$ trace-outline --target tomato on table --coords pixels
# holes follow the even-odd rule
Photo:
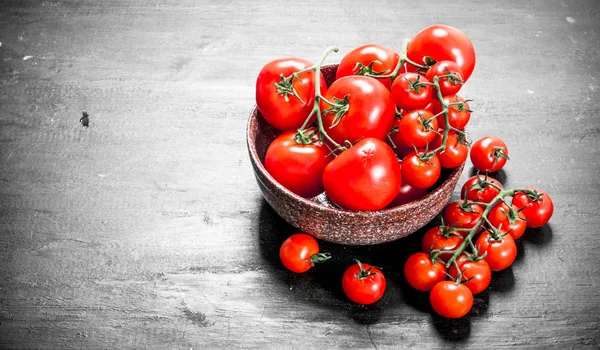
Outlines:
[[[459,284],[454,281],[441,281],[434,286],[430,293],[430,302],[432,307],[436,313],[443,317],[454,319],[463,317],[470,311],[473,305],[473,294],[470,289],[463,284]]]
[[[446,274],[447,270],[444,264],[437,260],[432,259],[428,253],[418,252],[410,256],[405,263],[404,268],[404,274],[406,279],[410,286],[419,291],[430,291],[438,282],[446,280]]]
[[[295,134],[298,132],[290,130],[282,133],[270,144],[267,150],[264,164],[267,171],[274,179],[286,188],[296,194],[306,198],[310,198],[318,195],[324,191],[324,187],[322,177],[326,167],[333,158],[328,148],[319,140],[316,134],[310,140],[310,144],[299,143],[300,138]],[[314,129],[309,129],[303,134],[307,137],[314,133]]]
[[[513,198],[512,204],[520,209],[523,208],[521,212],[524,214],[527,220],[527,227],[536,228],[540,227],[546,224],[552,216],[554,207],[551,197],[545,192],[534,187],[527,187],[526,190],[528,190],[532,193],[517,192]]]
[[[371,74],[369,75],[385,75],[392,72],[400,60],[400,55],[392,49],[383,45],[377,44],[368,44],[356,48],[347,53],[342,59],[339,64],[336,75],[336,80],[346,76]],[[389,90],[392,83],[391,78],[378,79]]]
[[[508,268],[515,261],[517,253],[517,248],[514,240],[511,235],[503,231],[500,230],[498,239],[494,239],[491,233],[486,230],[479,236],[474,245],[479,248],[480,255],[486,253],[485,258],[492,271],[499,271]]]
[[[462,277],[460,281],[467,287],[470,289],[473,294],[478,294],[484,291],[489,285],[491,281],[491,270],[489,265],[486,260],[479,257],[472,259],[465,254],[462,254],[457,257],[456,261],[458,265],[458,270],[454,263],[450,268],[449,273],[452,278],[456,280],[459,274],[459,271],[462,272]]]
[[[442,217],[445,225],[452,226],[463,229],[471,229],[477,225],[485,209],[479,204],[473,203],[470,201],[458,200],[450,203],[443,209]],[[460,231],[462,235],[466,235],[466,232]]]
[[[320,253],[318,242],[310,235],[302,233],[298,233],[290,236],[284,241],[280,248],[280,258],[284,266],[290,271],[298,273],[302,273],[307,271],[315,265],[313,264],[323,262],[329,259],[330,255],[326,253]]]
[[[381,140],[385,139],[392,127],[395,117],[395,106],[388,89],[380,82],[374,78],[363,76],[345,76],[333,82],[324,96],[328,101],[337,104],[332,106],[321,99],[320,106],[322,113],[324,127],[328,135],[337,143],[343,145],[346,140],[352,143],[364,138],[377,138]]]
[[[311,70],[300,74],[293,78],[293,74],[311,66],[311,62],[298,58],[283,58],[269,62],[261,69],[256,82],[256,101],[258,109],[267,122],[279,130],[294,130],[300,128],[308,117],[314,106],[315,86],[315,72]],[[327,87],[322,74],[320,74],[320,87],[321,93],[325,93]]]
[[[437,226],[429,229],[424,235],[422,239],[421,250],[428,253],[435,250],[439,250],[439,260],[448,261],[453,254],[445,252],[455,250],[463,243],[464,239],[462,235],[451,227],[447,226]]]
[[[357,142],[354,146],[343,152],[327,165],[323,174],[323,184],[328,197],[336,204],[344,209],[359,210],[377,210],[385,207],[397,196],[401,183],[401,176],[397,158],[390,146],[378,139],[372,138],[367,138]]]
[[[475,175],[467,180],[463,185],[461,189],[461,198],[476,202],[490,203],[500,192],[503,187],[499,181],[489,176],[483,175]],[[495,185],[496,187],[492,186],[491,184]]]
[[[525,232],[527,224],[527,220],[525,215],[519,209],[516,205],[512,205],[512,211],[504,202],[500,202],[492,208],[488,215],[489,222],[495,227],[510,234],[515,240],[521,237]]]
[[[384,274],[376,267],[361,262],[356,259],[356,264],[351,265],[344,273],[342,279],[342,288],[346,296],[352,301],[356,303],[365,305],[372,304],[379,300],[383,295],[386,289],[386,280]]]
[[[409,43],[407,49],[407,55],[410,60],[418,64],[423,64],[423,60],[427,55],[437,61],[449,60],[457,63],[463,74],[463,81],[466,82],[471,75],[474,69],[476,61],[475,51],[471,41],[465,33],[451,26],[440,24],[436,24],[425,28],[416,34]],[[407,65],[411,68],[414,70],[413,65]]]
[[[508,155],[508,149],[505,143],[497,137],[493,136],[485,136],[474,142],[471,148],[470,159],[476,169],[483,172],[496,172],[501,169],[509,158]]]

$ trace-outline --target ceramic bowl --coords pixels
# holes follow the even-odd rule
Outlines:
[[[247,129],[247,145],[256,180],[264,198],[281,217],[300,231],[311,234],[320,239],[331,242],[348,245],[370,245],[383,243],[399,239],[415,232],[427,224],[440,212],[450,199],[464,166],[455,169],[443,171],[440,179],[424,197],[401,206],[375,211],[353,211],[341,209],[333,205],[324,193],[314,198],[308,199],[296,195],[279,184],[264,168],[264,159],[268,146],[281,133],[266,122],[255,106],[250,114]],[[322,71],[328,86],[335,80],[337,65],[322,66]]]

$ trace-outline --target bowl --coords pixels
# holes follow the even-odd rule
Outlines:
[[[324,193],[314,198],[308,199],[296,195],[277,182],[264,168],[264,159],[268,146],[281,132],[269,125],[255,106],[249,117],[246,133],[248,151],[258,185],[266,201],[284,220],[302,232],[308,233],[322,240],[345,245],[370,245],[390,242],[407,236],[417,231],[431,221],[443,208],[448,203],[465,165],[454,169],[443,170],[440,178],[427,194],[418,200],[400,206],[374,211],[354,211],[341,209],[333,205]],[[321,69],[328,86],[335,80],[337,65],[325,65]]]

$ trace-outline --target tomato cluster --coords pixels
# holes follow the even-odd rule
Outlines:
[[[401,53],[379,44],[363,45],[348,52],[339,63],[335,80],[327,88],[320,70],[321,64],[328,53],[338,48],[329,48],[317,65],[300,58],[279,59],[266,64],[259,74],[256,85],[257,107],[267,122],[283,132],[269,145],[264,162],[267,172],[282,185],[299,196],[310,198],[325,192],[331,201],[342,209],[357,210],[377,210],[411,201],[423,195],[438,182],[443,168],[458,168],[467,160],[469,145],[463,132],[470,118],[471,111],[467,100],[457,94],[472,72],[475,64],[475,56],[472,44],[465,34],[454,28],[442,25],[433,25],[419,32],[411,41],[407,41]]]
[[[442,225],[429,229],[422,238],[421,252],[413,253],[405,263],[404,272],[407,282],[414,288],[420,291],[430,291],[430,303],[435,312],[444,317],[451,318],[459,318],[465,316],[471,309],[473,302],[473,295],[483,292],[491,282],[492,272],[506,269],[515,261],[517,253],[515,241],[525,233],[527,227],[540,227],[547,223],[553,212],[553,204],[549,195],[541,190],[531,187],[520,190],[514,189],[504,189],[500,182],[486,175],[476,175],[467,180],[461,190],[461,199],[447,204],[442,213]]]
[[[420,291],[429,292],[432,308],[443,317],[458,318],[467,314],[473,305],[473,295],[484,291],[490,283],[493,271],[504,270],[514,262],[517,252],[515,243],[525,232],[527,227],[540,227],[549,221],[553,211],[552,199],[544,192],[534,188],[504,189],[501,183],[487,175],[501,169],[509,158],[506,143],[494,136],[486,136],[471,144],[466,140],[465,129],[471,118],[470,101],[457,94],[473,72],[476,58],[472,43],[462,31],[445,25],[434,25],[424,29],[405,43],[401,53],[379,44],[363,45],[348,52],[339,63],[334,81],[328,87],[320,70],[326,56],[337,48],[328,48],[317,64],[298,58],[276,59],[263,67],[256,82],[257,108],[268,123],[281,132],[268,147],[264,162],[267,172],[288,190],[302,197],[311,198],[324,193],[340,208],[350,210],[377,210],[410,202],[422,197],[439,181],[443,169],[462,167],[469,155],[474,167],[485,174],[472,177],[462,187],[460,200],[449,203],[441,214],[443,224],[426,231],[420,251],[409,257],[404,266],[404,275],[410,285]],[[356,261],[342,276],[342,288],[349,299],[360,304],[371,304],[380,299],[387,287],[383,273],[375,267]],[[328,260],[330,255],[320,253],[316,240],[307,234],[294,234],[281,245],[280,256],[285,267],[294,272],[305,272],[316,263]]]

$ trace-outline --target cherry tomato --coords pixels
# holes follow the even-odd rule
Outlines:
[[[409,43],[407,50],[407,55],[410,60],[421,65],[425,56],[428,56],[437,61],[448,60],[456,62],[463,74],[463,81],[466,82],[472,74],[476,61],[476,55],[472,43],[465,33],[455,28],[445,25],[439,24],[435,24],[424,29],[417,33]]]
[[[526,229],[527,223],[525,215],[517,210],[519,210],[518,206],[512,205],[512,213],[506,203],[500,202],[492,208],[488,215],[489,222],[495,227],[510,234],[515,240],[521,237],[524,233]]]
[[[409,203],[416,200],[421,198],[427,193],[427,189],[422,189],[411,186],[405,183],[402,183],[398,195],[394,199],[387,207],[394,207]]]
[[[474,204],[469,201],[458,200],[450,203],[444,208],[442,216],[445,225],[452,226],[459,228],[471,229],[475,226],[483,214],[484,208],[478,204]],[[465,235],[467,232],[458,231]]]
[[[390,137],[387,141],[391,141],[395,147],[395,151],[399,158],[403,158],[415,150],[414,146],[412,145],[405,144],[401,137],[399,130],[400,124],[403,119],[395,118],[392,130],[389,135]],[[419,147],[416,149],[420,152],[422,152],[426,149],[423,147]]]
[[[532,187],[528,187],[525,189],[533,192],[528,194],[521,192],[516,193],[511,203],[518,208],[524,208],[521,212],[524,214],[527,220],[527,227],[535,228],[540,227],[546,224],[552,216],[554,207],[551,197],[545,192],[539,189]]]
[[[508,158],[508,149],[505,143],[500,139],[494,136],[485,136],[473,143],[471,148],[470,159],[476,169],[483,172],[495,172],[501,169],[505,164]]]
[[[443,60],[445,61],[439,61],[428,69],[426,75],[427,80],[433,82],[435,77],[441,77],[438,82],[442,96],[453,95],[457,93],[461,88],[463,83],[462,78],[462,71],[458,65],[453,61]]]
[[[322,262],[329,259],[329,254],[319,253],[319,246],[316,240],[310,235],[302,233],[298,233],[292,235],[285,240],[280,248],[280,259],[285,267],[292,272],[301,273],[308,271],[317,262]]]
[[[434,311],[442,317],[455,319],[463,317],[471,310],[473,303],[473,295],[469,288],[462,284],[458,284],[453,281],[441,281],[434,286],[430,293],[430,302]]]
[[[391,88],[392,97],[396,105],[401,108],[406,110],[423,109],[430,104],[434,94],[434,92],[429,80],[421,75],[414,73],[402,73],[394,81]]]
[[[338,143],[343,145],[345,140],[354,143],[360,139],[372,137],[383,140],[387,137],[395,118],[395,106],[390,93],[377,79],[363,76],[346,76],[335,81],[324,96],[330,102],[337,103],[339,107],[333,107],[322,100],[320,104],[322,112],[324,126],[329,136]],[[344,100],[347,95],[347,101]]]
[[[438,282],[446,280],[446,276],[445,274],[447,270],[444,264],[439,261],[433,261],[428,253],[418,252],[411,255],[405,263],[404,268],[404,274],[407,281],[411,286],[417,290],[425,292],[426,291],[430,291]]]
[[[350,300],[356,303],[365,305],[374,303],[382,297],[386,288],[386,280],[383,274],[379,269],[368,264],[360,263],[357,259],[357,263],[350,266],[344,273],[342,279],[342,287],[345,294]]]
[[[463,135],[459,135],[453,130],[449,130],[446,142],[446,150],[437,153],[440,163],[443,168],[455,168],[464,164],[468,156],[469,147]],[[441,146],[443,138],[443,129],[440,129],[430,145],[431,149],[436,149]]]
[[[463,273],[461,280],[461,282],[465,282],[464,285],[470,289],[473,294],[478,294],[484,291],[489,285],[491,281],[491,270],[489,264],[483,259],[470,260],[465,254],[460,254],[456,260],[460,269]],[[459,271],[454,264],[449,268],[449,273],[455,281],[458,277]]]
[[[490,203],[500,192],[498,189],[488,184],[486,185],[484,181],[490,182],[495,185],[501,189],[504,189],[501,183],[495,179],[487,175],[487,181],[485,175],[477,175],[470,178],[466,181],[462,187],[461,192],[461,198],[476,202]]]
[[[424,234],[421,247],[422,251],[428,253],[433,250],[440,250],[441,252],[439,256],[443,261],[447,261],[451,258],[452,254],[444,253],[444,251],[451,251],[457,249],[462,244],[464,240],[463,236],[459,233],[446,226],[437,226],[430,229]]]
[[[378,139],[367,138],[357,142],[354,146],[343,152],[327,165],[323,174],[323,181],[326,193],[331,200],[342,208],[354,210],[377,210],[386,207],[398,194],[401,182],[400,168],[396,156],[391,148],[384,142]]]
[[[286,188],[296,194],[306,198],[310,198],[322,193],[324,189],[322,178],[326,166],[333,158],[328,148],[314,136],[311,144],[302,144],[297,142],[296,131],[289,130],[282,133],[270,144],[267,150],[264,164],[267,171],[274,179]],[[309,136],[314,130],[308,130],[305,135]]]
[[[429,111],[423,110],[413,110],[405,114],[400,121],[398,128],[400,137],[404,144],[418,148],[425,147],[432,142],[437,135],[438,122]]]
[[[339,64],[336,75],[336,80],[346,76],[357,75],[385,75],[391,73],[399,62],[400,58],[399,54],[390,48],[377,44],[368,44],[356,48],[347,53],[342,59]],[[391,78],[377,79],[389,89],[390,89],[392,82]]]
[[[300,128],[308,117],[314,105],[314,98],[315,74],[313,70],[297,75],[298,79],[282,79],[282,75],[286,78],[301,70],[312,66],[311,62],[298,58],[284,58],[269,62],[261,69],[256,82],[256,98],[257,108],[268,123],[279,130],[294,130]],[[320,80],[320,90],[322,94],[326,92],[327,86],[321,73]]]
[[[448,118],[450,126],[460,130],[464,130],[470,119],[470,107],[468,103],[465,99],[457,95],[449,95],[443,97],[444,102],[449,105],[448,110]],[[443,110],[442,106],[437,99],[432,99],[432,112],[435,116]],[[438,125],[443,128],[445,125],[445,118],[443,114],[438,116]]]
[[[515,242],[511,235],[501,231],[499,240],[494,240],[489,231],[484,231],[475,242],[475,246],[479,248],[480,255],[486,253],[485,259],[489,265],[492,271],[498,271],[506,269],[516,260],[517,250]]]
[[[435,184],[441,174],[441,169],[440,162],[437,156],[431,153],[425,154],[418,154],[413,151],[404,158],[401,172],[403,181],[413,187],[424,189],[428,188]]]

